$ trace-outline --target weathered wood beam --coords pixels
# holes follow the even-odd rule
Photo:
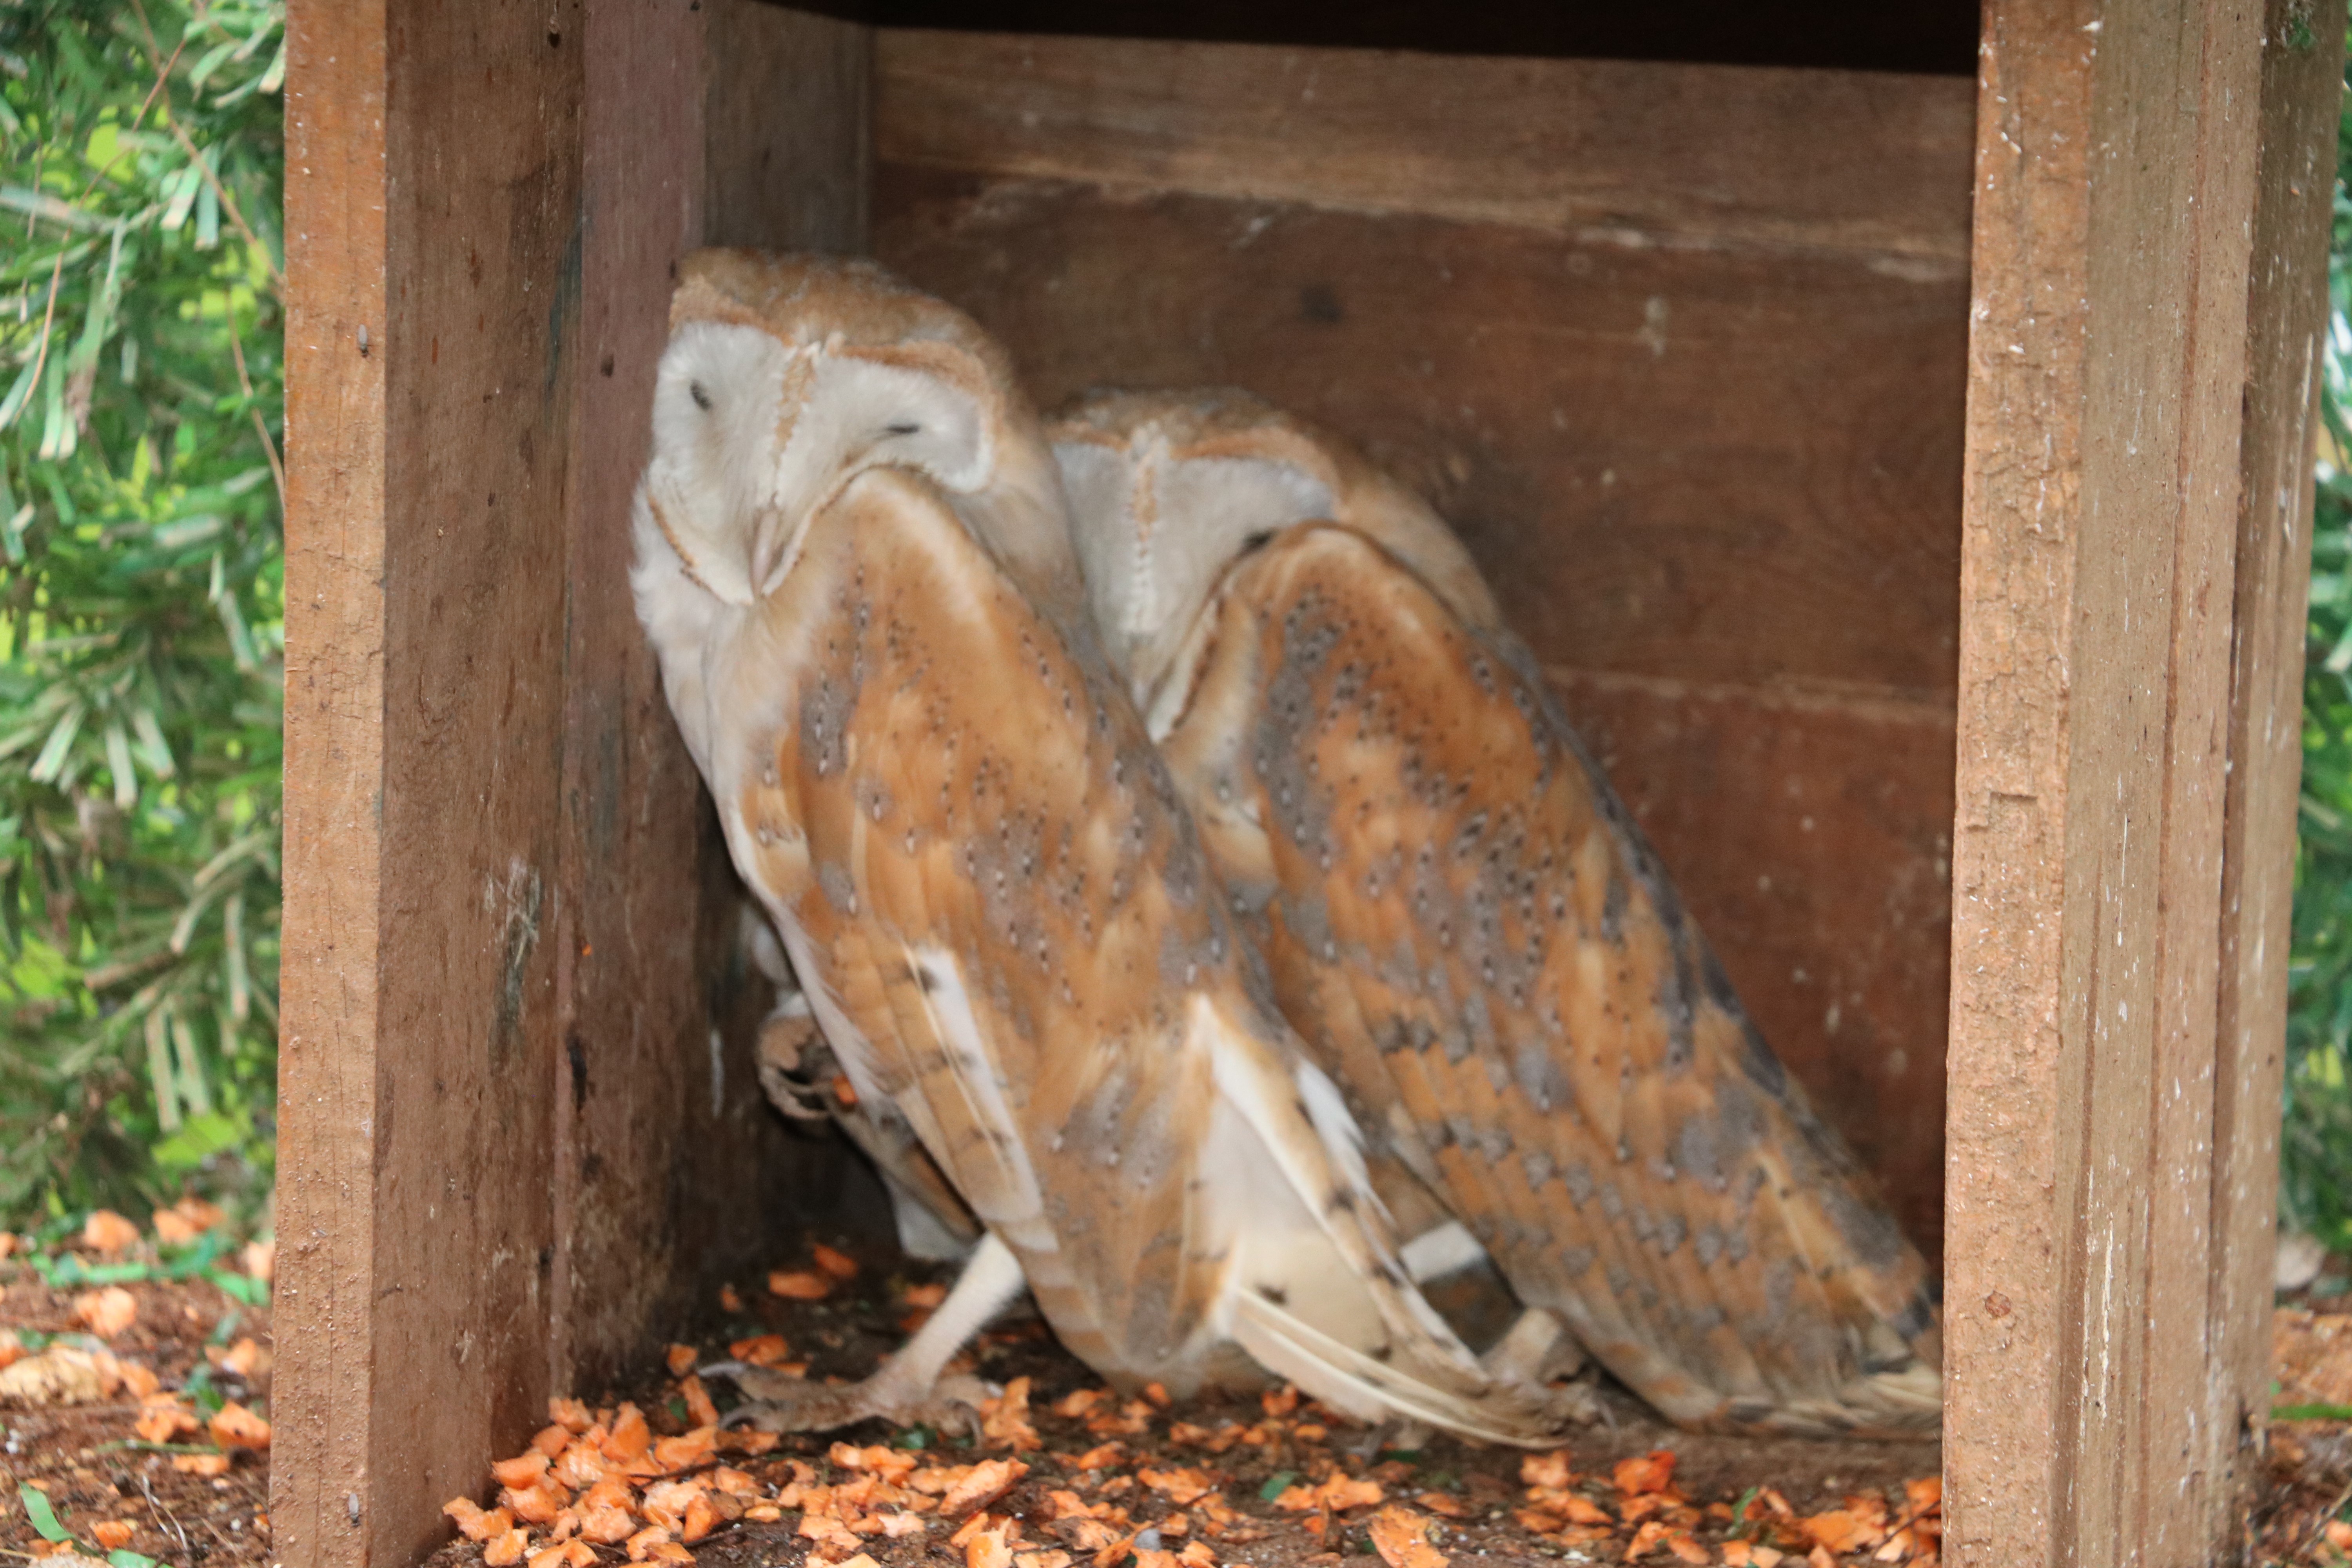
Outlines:
[[[2335,102],[2326,64],[2265,72],[2266,53],[2336,53],[2341,40],[2266,26],[2259,9],[2201,0],[2137,5],[1996,0],[1988,8],[1979,94],[1958,727],[1948,1202],[1947,1550],[1958,1563],[2208,1563],[2219,1555],[2245,1417],[2261,1418],[2258,1389],[2216,1367],[2262,1304],[2216,1288],[2268,1234],[2245,1210],[2258,1181],[2242,1166],[2278,1104],[2217,1099],[2225,1004],[2249,1030],[2274,1026],[2223,996],[2225,857],[2275,904],[2293,819],[2277,809],[2279,747],[2246,760],[2265,817],[2226,836],[2235,738],[2295,729],[2294,679],[2257,668],[2232,685],[2232,646],[2277,659],[2297,604],[2270,576],[2241,594],[2242,464],[2305,405],[2308,380],[2252,395],[2294,356],[2249,357],[2250,327],[2304,341],[2319,328],[2317,228],[2249,278],[2269,174],[2305,163]],[[2252,964],[2284,967],[2283,940]]]
[[[740,1],[573,0],[544,8],[294,0],[289,81],[289,405],[288,794],[274,1519],[289,1568],[414,1562],[446,1531],[436,1510],[541,1422],[547,1394],[615,1376],[676,1312],[838,1191],[838,1162],[783,1148],[756,1089],[735,941],[737,895],[628,602],[628,510],[676,256],[702,241],[712,193],[741,192],[722,230],[729,239],[854,247],[863,217],[862,30]],[[730,134],[708,139],[709,95]]]

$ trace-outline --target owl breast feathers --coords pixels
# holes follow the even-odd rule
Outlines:
[[[1938,1421],[1940,1349],[1935,1283],[1842,1142],[1821,1122],[1754,1028],[1644,839],[1573,733],[1460,545],[1427,507],[1336,441],[1239,393],[1104,395],[1080,403],[1053,426],[1096,616],[1189,806],[1240,931],[1267,959],[1281,1010],[1399,1161],[1417,1172],[1494,1257],[1523,1302],[1558,1314],[1608,1368],[1672,1419],[1697,1427],[1916,1435]]]

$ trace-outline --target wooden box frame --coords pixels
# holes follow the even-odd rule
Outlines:
[[[293,0],[289,102],[288,813],[274,1524],[285,1564],[406,1563],[440,1536],[437,1507],[530,1430],[547,1394],[607,1379],[648,1352],[647,1333],[841,1180],[777,1145],[749,1085],[726,868],[627,605],[625,509],[675,257],[707,241],[877,251],[1001,330],[1048,399],[1085,378],[1234,376],[1324,416],[1446,500],[1685,880],[1766,1021],[1813,1016],[1815,979],[1918,1047],[1867,1090],[1891,1107],[1869,1155],[1947,1259],[1947,1551],[1970,1565],[2226,1558],[2263,1426],[2312,447],[2342,37],[2302,2],[1987,0],[1976,79],[900,32],[724,0],[560,0],[551,7]],[[1738,349],[1715,384],[1635,373],[1697,320],[1701,342]],[[1838,1099],[1837,995],[1822,1030],[1778,1028],[1782,1052]],[[1846,872],[1910,879],[1874,947]],[[1819,810],[1758,804],[1780,778],[1826,785]],[[1516,322],[1554,329],[1590,361],[1531,356]],[[1777,855],[1797,868],[1794,893],[1754,884]]]

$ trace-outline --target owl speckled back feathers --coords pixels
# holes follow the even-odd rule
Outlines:
[[[1695,1427],[1916,1434],[1938,1419],[1940,1344],[1934,1281],[1843,1142],[1822,1124],[1753,1027],[1650,847],[1575,736],[1458,542],[1424,504],[1333,439],[1240,393],[1099,395],[1053,424],[1098,623],[1180,783],[1244,928],[1265,951],[1284,1012],[1407,1164],[1418,1170],[1492,1254],[1526,1303],[1559,1313],[1599,1360],[1670,1417]]]
[[[1001,352],[965,318],[861,263],[720,251],[685,263],[656,394],[654,452],[639,490],[634,585],[678,720],[715,797],[735,865],[761,902],[861,1102],[891,1105],[988,1232],[950,1300],[881,1373],[853,1390],[770,1386],[761,1421],[801,1427],[920,1414],[945,1358],[1025,1279],[1065,1344],[1124,1388],[1291,1378],[1337,1409],[1361,1416],[1406,1413],[1478,1436],[1539,1443],[1553,1425],[1534,1394],[1491,1380],[1402,1278],[1342,1102],[1247,976],[1187,815],[1088,625],[1055,467]]]

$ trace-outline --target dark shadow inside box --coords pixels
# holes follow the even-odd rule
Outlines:
[[[1970,76],[1976,68],[1979,7],[1952,0],[1909,5],[1875,5],[1864,0],[1705,0],[1675,8],[1521,3],[1477,6],[1435,6],[1407,0],[1376,0],[1370,4],[1254,3],[1250,0],[1156,0],[1119,5],[1080,5],[1072,0],[1003,0],[982,6],[945,0],[842,0],[802,8],[874,26],[1132,38],[1417,50],[1428,53],[1819,68]]]

